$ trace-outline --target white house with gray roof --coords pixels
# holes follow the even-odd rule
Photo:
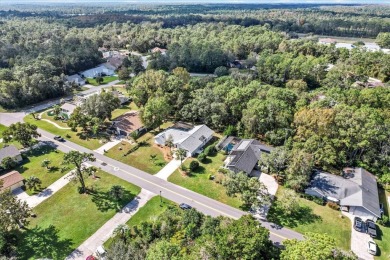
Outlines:
[[[165,146],[167,140],[172,139],[175,148],[179,149],[183,149],[187,151],[187,157],[191,157],[201,152],[205,144],[210,141],[213,136],[214,132],[209,128],[205,125],[201,125],[193,126],[189,124],[179,122],[159,134],[155,136],[155,143],[162,146]]]
[[[328,201],[331,201],[339,204],[343,208],[354,215],[355,215],[364,219],[371,219],[375,221],[381,216],[380,212],[378,191],[376,178],[369,172],[362,168],[348,168],[343,170],[343,176],[339,176],[324,172],[317,171],[313,177],[309,187],[305,191],[306,194],[322,198]]]
[[[20,163],[23,159],[19,150],[13,145],[9,145],[9,146],[4,147],[1,149],[0,150],[0,163],[2,162],[4,158],[9,157],[11,157],[16,163]]]
[[[66,79],[68,83],[73,84],[73,83],[79,85],[77,86],[81,86],[85,85],[86,82],[85,81],[80,75],[76,74],[68,76],[67,75]]]

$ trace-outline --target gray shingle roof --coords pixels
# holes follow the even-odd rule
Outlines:
[[[236,172],[243,171],[249,174],[257,164],[261,156],[261,152],[265,152],[269,153],[273,148],[260,143],[259,141],[252,139],[243,139],[233,147],[229,155],[231,157],[231,161],[228,163],[227,167],[234,170]]]
[[[21,154],[20,153],[18,149],[13,145],[10,145],[1,149],[0,150],[0,163],[4,158],[8,157],[10,157],[12,158],[17,156]]]
[[[340,201],[340,205],[345,206],[359,206],[364,208],[376,216],[380,218],[379,199],[377,182],[374,176],[363,168],[355,168],[351,174],[348,174],[346,178],[323,172],[316,173],[312,180],[309,188],[316,191],[326,197],[330,197],[338,199]]]
[[[181,142],[181,146],[191,153],[192,154],[193,153],[203,145],[204,145],[204,141],[212,136],[214,132],[208,127],[205,125],[201,125],[199,126],[195,126],[194,129],[190,130],[190,135]]]

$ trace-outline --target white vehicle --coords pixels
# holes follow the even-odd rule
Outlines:
[[[368,252],[373,255],[376,255],[377,251],[377,246],[375,242],[371,241],[369,241],[368,244]]]
[[[104,246],[100,246],[98,247],[97,248],[96,253],[99,258],[99,259],[104,260],[106,259],[106,252],[104,248],[102,247]]]

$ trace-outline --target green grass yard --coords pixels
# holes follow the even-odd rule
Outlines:
[[[57,124],[62,127],[66,128],[70,128],[69,127],[65,121],[60,120],[56,120],[54,119],[54,115],[51,115],[50,110],[52,109],[49,109],[49,110],[42,113],[41,115],[41,119],[44,119],[49,120]]]
[[[37,120],[32,117],[32,115],[29,115],[24,118],[24,121],[36,125],[40,128],[49,132],[55,135],[59,135],[68,140],[92,150],[94,150],[98,148],[103,145],[97,137],[88,138],[84,139],[80,138],[80,132],[74,132],[69,129],[60,129],[48,122],[46,122],[42,120]],[[103,138],[105,137],[100,136]]]
[[[195,172],[191,172],[189,176],[184,175],[177,169],[167,180],[171,182],[193,191],[201,194],[224,203],[236,208],[240,208],[242,204],[241,200],[237,197],[229,197],[226,193],[226,189],[219,182],[224,178],[224,174],[218,173],[218,169],[222,166],[225,158],[225,154],[217,153],[213,156],[209,156],[206,163],[200,163],[200,167]],[[192,158],[188,158],[184,163],[185,166],[189,167],[190,162],[197,159]],[[212,180],[209,180],[208,177],[209,174],[214,175],[216,179]]]
[[[38,177],[42,181],[41,188],[42,190],[46,188],[57,180],[65,174],[61,172],[62,163],[63,159],[63,153],[50,146],[42,146],[38,148],[30,151],[26,153],[27,159],[24,160],[23,163],[14,169],[22,174],[25,179],[32,176]],[[42,161],[46,159],[51,161],[50,167],[51,169],[49,170],[41,166]],[[40,191],[26,190],[29,195],[32,195]]]
[[[14,145],[19,149],[23,148],[21,144],[19,142],[13,141],[7,144],[10,145]],[[2,139],[2,134],[7,128],[7,127],[1,124],[0,125],[0,139]],[[2,141],[0,143],[0,149],[4,147],[4,145],[8,145]]]
[[[132,102],[131,103],[122,105],[120,108],[116,109],[112,112],[112,118],[113,120],[118,117],[126,113],[132,111],[140,109]]]
[[[340,211],[334,210],[326,206],[319,205],[312,201],[310,201],[304,198],[300,198],[299,201],[300,207],[297,212],[297,213],[292,216],[287,215],[281,210],[277,208],[277,201],[274,202],[268,214],[268,220],[277,224],[288,227],[301,233],[304,234],[308,232],[321,233],[325,233],[334,238],[338,247],[346,250],[350,250],[351,232],[351,225],[350,221],[347,217],[341,218],[341,214]],[[280,194],[284,187],[280,186],[279,187],[276,197]]]
[[[116,76],[106,76],[104,77],[103,78],[103,82],[101,84],[97,83],[96,79],[92,78],[87,78],[88,82],[87,84],[88,84],[92,85],[97,86],[109,83],[118,79],[118,77]]]
[[[144,171],[151,174],[155,174],[159,171],[165,166],[166,162],[164,158],[163,152],[159,148],[155,146],[153,137],[154,137],[151,133],[147,133],[137,140],[139,142],[146,141],[148,145],[139,147],[137,150],[127,155],[124,154],[136,145],[128,143],[130,142],[123,141],[108,151],[105,155],[114,159],[122,162]],[[156,155],[156,158],[154,164],[151,160],[151,155]]]
[[[106,222],[116,214],[118,210],[129,202],[140,192],[140,188],[107,173],[101,171],[97,173],[98,179],[87,178],[86,185],[94,191],[87,195],[78,193],[78,183],[72,182],[68,184],[51,197],[34,208],[33,211],[38,217],[32,219],[27,229],[21,236],[18,251],[20,255],[19,259],[36,259],[40,258],[63,259],[95,232]],[[112,185],[120,185],[124,187],[126,192],[123,198],[119,201],[115,201],[107,194]]]
[[[379,259],[390,259],[390,226],[389,224],[385,227],[377,224],[379,237],[374,241],[377,243],[379,249],[379,253],[377,257],[374,258]],[[381,203],[383,203],[384,207],[384,214],[388,216],[390,216],[390,212],[389,205],[387,199],[390,195],[390,192],[386,192],[385,190],[381,189],[379,189],[379,198]]]

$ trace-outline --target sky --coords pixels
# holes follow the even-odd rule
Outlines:
[[[146,4],[158,3],[159,4],[184,3],[189,3],[187,4],[196,3],[266,3],[270,4],[281,3],[308,3],[321,4],[325,3],[344,4],[349,4],[353,3],[360,4],[390,4],[390,0],[0,0],[0,4],[24,4],[28,3],[32,4],[51,3],[100,3],[111,3],[115,2],[120,3]]]

